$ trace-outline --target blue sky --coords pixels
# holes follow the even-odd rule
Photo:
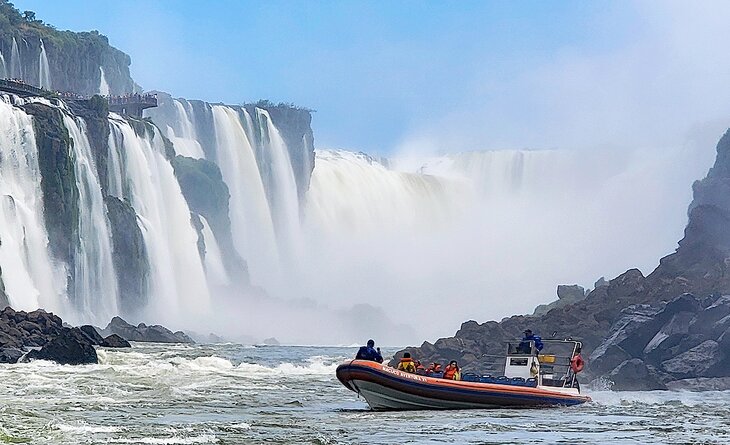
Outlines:
[[[716,100],[715,90],[730,64],[693,71],[686,67],[712,52],[677,49],[672,37],[690,35],[698,45],[715,38],[714,30],[724,29],[727,8],[712,3],[686,11],[681,3],[500,1],[418,2],[305,1],[79,0],[15,0],[19,10],[35,10],[39,18],[60,28],[78,31],[96,29],[109,37],[111,43],[132,56],[132,75],[143,88],[168,91],[175,96],[230,103],[253,101],[263,98],[294,103],[316,109],[313,123],[317,145],[384,153],[407,150],[440,151],[504,148],[550,148],[558,146],[660,144],[670,137],[662,130],[672,121],[672,138],[699,122],[722,118],[730,109],[723,105],[707,113],[667,112],[667,96],[700,83],[710,86],[679,94],[675,102],[701,108],[705,101]]]

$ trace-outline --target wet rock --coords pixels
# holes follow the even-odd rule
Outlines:
[[[715,373],[720,372],[720,365],[724,357],[717,342],[712,340],[708,340],[672,359],[662,362],[661,367],[667,372],[678,378],[705,377],[716,377]]]
[[[88,325],[84,325],[79,327],[80,331],[95,345],[103,345],[104,339],[98,332],[94,326]]]
[[[102,346],[108,348],[127,348],[131,347],[130,343],[126,340],[116,334],[112,334],[103,339]]]
[[[19,349],[13,348],[0,348],[0,363],[12,364],[17,363],[19,359],[23,356],[24,352]]]
[[[58,335],[48,342],[39,350],[32,350],[25,356],[25,360],[48,360],[63,364],[77,365],[78,364],[93,364],[98,363],[98,359],[95,348],[87,336],[78,328],[64,328]]]
[[[634,358],[623,362],[608,374],[608,379],[612,384],[611,388],[615,390],[624,391],[662,390],[667,389],[665,384],[661,382],[660,376],[654,368],[645,364],[641,359]]]
[[[188,335],[181,331],[174,332],[160,325],[154,325],[148,326],[143,323],[135,326],[128,323],[120,317],[114,317],[102,332],[102,335],[107,335],[116,334],[128,341],[168,343],[196,343]]]

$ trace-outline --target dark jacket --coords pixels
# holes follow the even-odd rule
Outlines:
[[[359,349],[356,355],[355,359],[374,361],[379,363],[383,363],[383,357],[375,348],[367,346],[363,346],[359,348]]]
[[[531,349],[529,342],[533,341],[536,349],[538,352],[542,350],[544,346],[540,336],[539,336],[533,334],[528,336],[526,335],[518,347],[518,349],[522,352],[529,354]]]

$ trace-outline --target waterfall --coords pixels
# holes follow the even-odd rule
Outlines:
[[[197,140],[196,132],[191,119],[192,114],[178,99],[173,100],[176,116],[174,121],[175,127],[167,126],[167,136],[173,143],[177,154],[184,156],[195,158],[205,158],[205,154],[200,144]]]
[[[110,88],[107,82],[105,74],[103,67],[99,66],[100,74],[99,94],[103,96],[109,96],[110,94]]]
[[[203,264],[197,249],[197,235],[190,221],[190,212],[171,165],[164,155],[165,149],[161,136],[156,129],[145,136],[138,136],[128,122],[113,113],[110,118],[112,137],[110,151],[115,151],[116,155],[110,158],[110,170],[116,178],[110,181],[122,184],[113,191],[128,200],[136,212],[149,257],[151,290],[150,309],[157,319],[178,321],[185,316],[198,316],[207,310],[210,300]]]
[[[10,65],[10,77],[16,79],[23,79],[23,75],[22,62],[20,56],[18,45],[15,37],[13,37],[12,40],[11,54]]]
[[[271,187],[272,211],[277,236],[282,253],[282,258],[297,260],[300,249],[299,229],[300,225],[299,212],[299,203],[295,178],[287,147],[278,130],[274,125],[268,111],[256,107],[256,111],[265,150],[270,156]]]
[[[216,105],[211,108],[217,144],[217,163],[221,170],[224,180],[228,186],[231,197],[230,204],[231,225],[236,249],[249,261],[251,276],[255,278],[269,275],[278,266],[278,253],[272,218],[261,175],[251,142],[244,129],[237,112],[229,107]]]
[[[66,309],[65,286],[65,269],[51,260],[43,215],[43,204],[40,185],[41,177],[38,164],[38,154],[31,116],[1,100],[0,102],[0,266],[2,270],[2,279],[11,305],[17,309],[32,310],[43,307],[49,310],[62,312]]]
[[[74,165],[76,178],[76,184],[79,191],[79,224],[78,233],[79,241],[75,256],[75,280],[74,284],[75,308],[80,314],[83,320],[90,320],[96,323],[105,323],[112,317],[118,314],[118,288],[113,263],[110,231],[101,189],[93,159],[85,125],[83,121],[64,115],[64,123],[73,142]]]
[[[0,78],[4,79],[8,77],[8,71],[6,62],[5,58],[1,52],[0,53]]]
[[[47,90],[51,90],[50,70],[46,52],[44,44],[42,39],[40,39],[39,71],[39,86]]]
[[[217,241],[206,219],[202,216],[200,216],[203,227],[202,232],[205,245],[205,258],[204,263],[208,281],[211,286],[228,286],[231,282],[223,262],[223,258]]]

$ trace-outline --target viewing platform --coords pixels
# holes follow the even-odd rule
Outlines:
[[[143,110],[150,108],[157,107],[158,103],[156,95],[148,94],[130,94],[132,95],[120,96],[111,96],[107,97],[109,105],[109,110],[117,113],[142,118]]]
[[[0,79],[0,92],[5,92],[14,94],[20,97],[55,97],[67,102],[78,101],[88,101],[92,96],[85,96],[74,93],[62,92],[54,92],[28,84],[21,80],[15,79]],[[142,118],[144,109],[157,107],[158,103],[156,95],[152,94],[129,94],[121,96],[101,96],[107,99],[110,111],[121,114],[135,117]]]
[[[11,93],[21,97],[46,96],[50,94],[49,91],[23,82],[19,80],[7,79],[0,79],[0,91]]]

